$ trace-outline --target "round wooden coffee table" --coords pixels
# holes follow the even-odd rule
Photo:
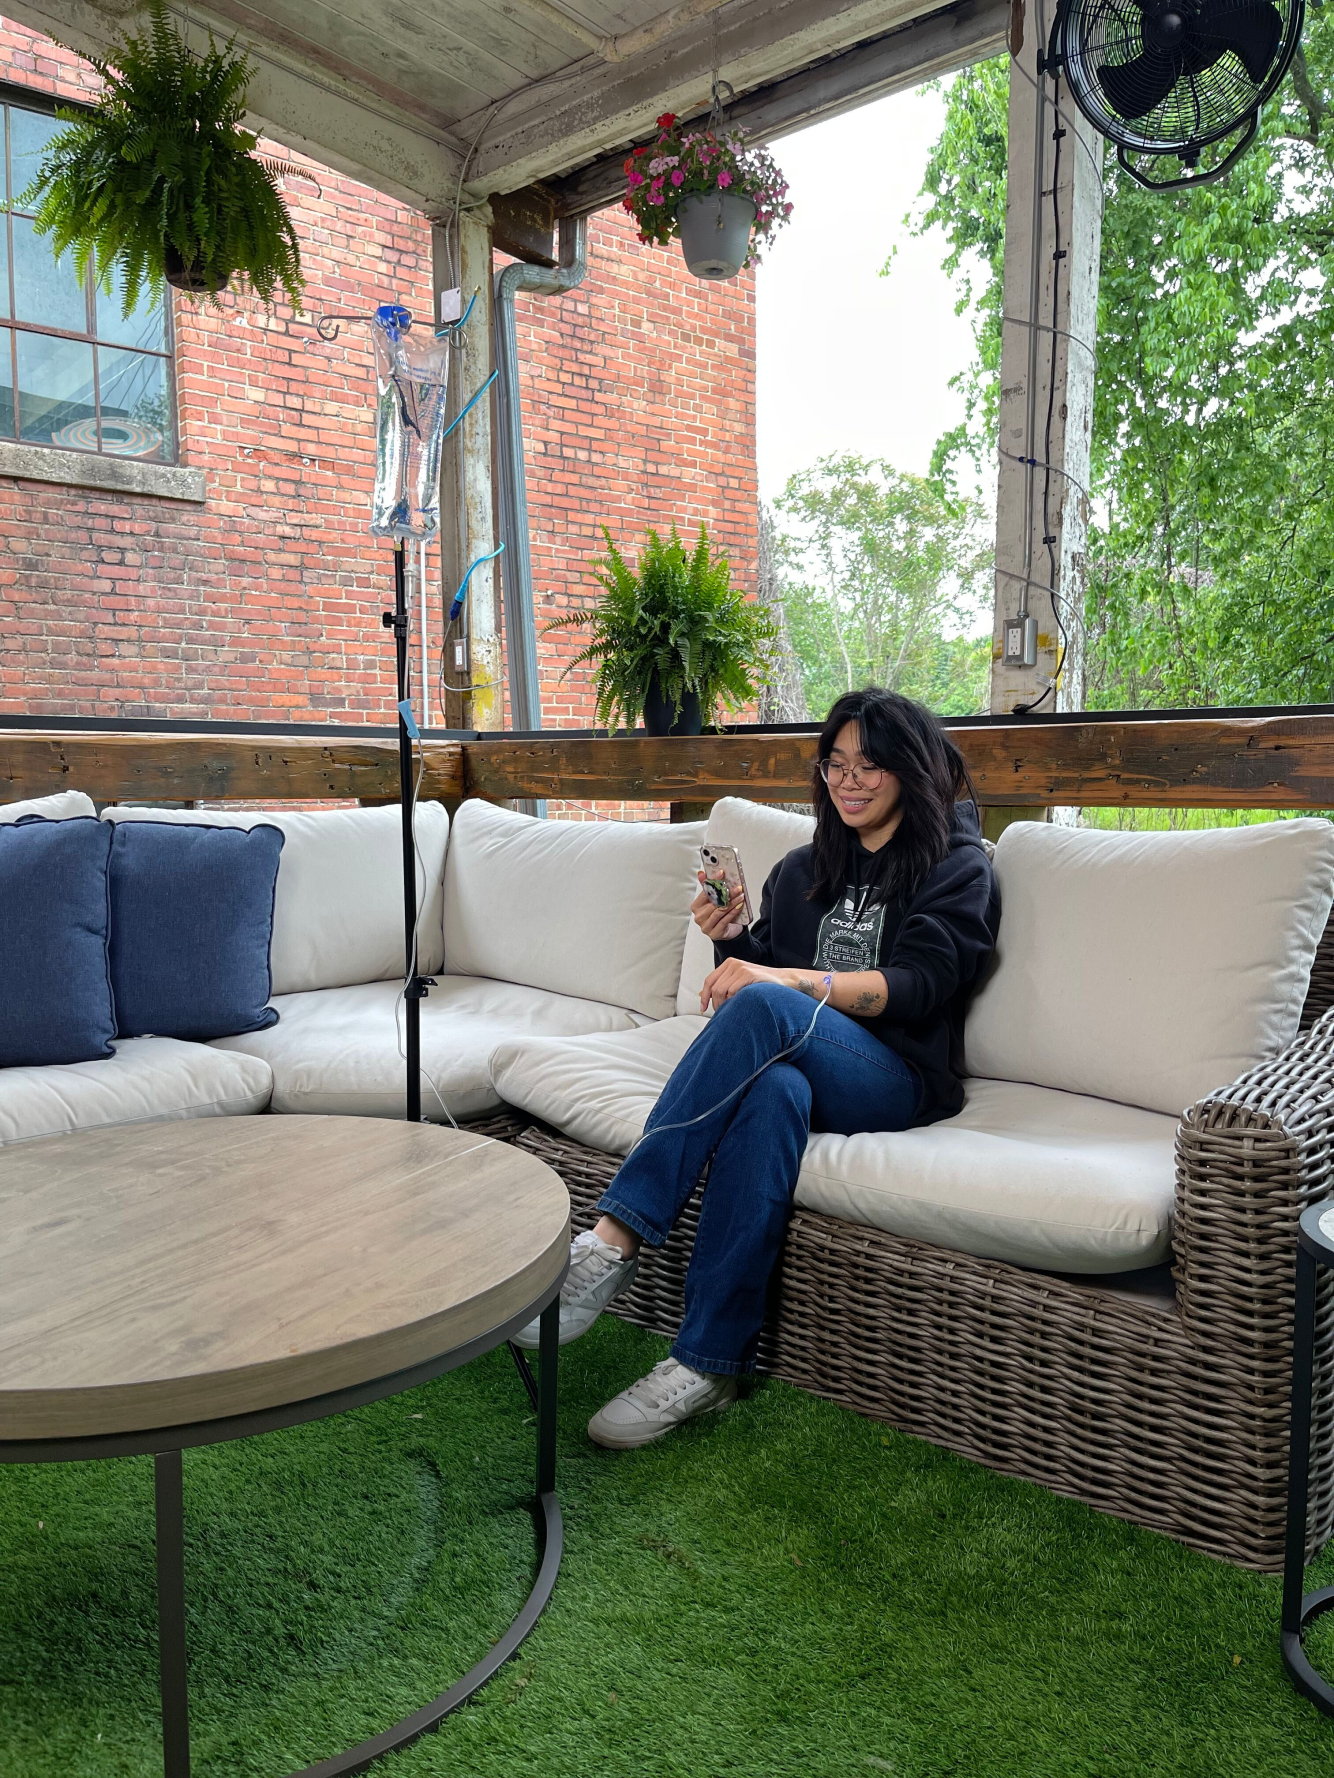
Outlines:
[[[522,1611],[481,1662],[434,1701],[367,1742],[306,1769],[301,1778],[351,1774],[434,1727],[513,1655],[553,1591],[563,1535],[555,1483],[558,1292],[568,1264],[569,1198],[556,1173],[524,1151],[467,1132],[377,1119],[261,1115],[133,1126],[45,1139],[4,1151],[0,1179],[0,1462],[36,1462],[143,1454],[155,1455],[160,1666],[166,1778],[186,1778],[190,1768],[184,1602],[182,1450],[308,1422],[412,1388],[494,1348],[541,1315],[539,1380],[511,1347],[537,1416],[538,1579]]]

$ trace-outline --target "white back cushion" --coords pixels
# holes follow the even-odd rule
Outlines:
[[[273,994],[279,995],[402,977],[405,963],[401,815],[396,805],[376,808],[289,812],[108,808],[103,817],[114,821],[143,820],[246,827],[264,823],[280,828],[285,836],[277,879],[271,959]],[[450,819],[442,804],[424,801],[416,807],[415,828],[418,858],[419,968],[424,975],[438,972],[443,965],[442,886]]]
[[[814,818],[735,797],[723,798],[712,807],[706,830],[708,841],[736,847],[756,919],[759,915],[761,892],[770,872],[786,853],[811,841],[814,831]],[[681,1015],[699,1015],[699,992],[705,977],[714,965],[713,946],[692,920],[686,941],[675,1009]],[[696,856],[693,869],[698,871],[700,861]]]
[[[39,816],[49,820],[96,816],[96,808],[91,798],[84,793],[70,790],[39,798],[0,804],[0,823],[11,823],[30,815]]]
[[[444,906],[445,969],[450,973],[486,976],[631,1009],[656,1019],[673,1014],[704,823],[538,821],[471,798],[457,811],[446,864]]]
[[[1003,905],[994,972],[970,1008],[966,1026],[966,1060],[969,1075],[1024,1082],[1110,1099],[1174,1115],[1294,1039],[1316,948],[1334,900],[1334,826],[1324,820],[1302,819],[1214,831],[1121,833],[1022,822],[1006,828],[993,859]]]

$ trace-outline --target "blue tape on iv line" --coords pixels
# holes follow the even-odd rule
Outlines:
[[[456,621],[461,612],[466,599],[467,588],[472,574],[482,564],[497,557],[503,552],[505,545],[503,540],[495,550],[479,557],[469,566],[457,590],[449,610],[449,622]]]
[[[421,738],[419,729],[409,700],[402,700],[397,707],[401,718],[409,736],[412,740],[417,741]]]

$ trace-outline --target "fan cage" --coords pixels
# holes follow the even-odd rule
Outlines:
[[[1214,65],[1199,73],[1183,71],[1166,97],[1141,119],[1128,120],[1113,109],[1098,80],[1097,71],[1102,65],[1123,66],[1146,52],[1143,11],[1135,0],[1064,0],[1055,33],[1057,57],[1075,103],[1092,125],[1113,143],[1136,152],[1190,156],[1241,129],[1279,87],[1295,52],[1303,21],[1303,0],[1274,0],[1283,18],[1283,32],[1274,61],[1263,82],[1253,82],[1235,51],[1228,49]],[[1229,13],[1252,12],[1255,0],[1212,0],[1210,20],[1217,33]]]

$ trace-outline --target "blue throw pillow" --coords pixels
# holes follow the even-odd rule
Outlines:
[[[108,866],[111,838],[107,825],[89,816],[54,821],[32,815],[12,824],[0,824],[0,1066],[66,1064],[112,1056],[116,1026],[108,964]]]
[[[279,1014],[266,1004],[271,992],[270,951],[277,872],[284,836],[278,828],[263,824],[249,829],[170,823],[127,821],[113,824],[110,870],[111,920],[110,963],[119,1033],[123,1036],[152,1035],[198,1040],[259,1030],[275,1023]]]

